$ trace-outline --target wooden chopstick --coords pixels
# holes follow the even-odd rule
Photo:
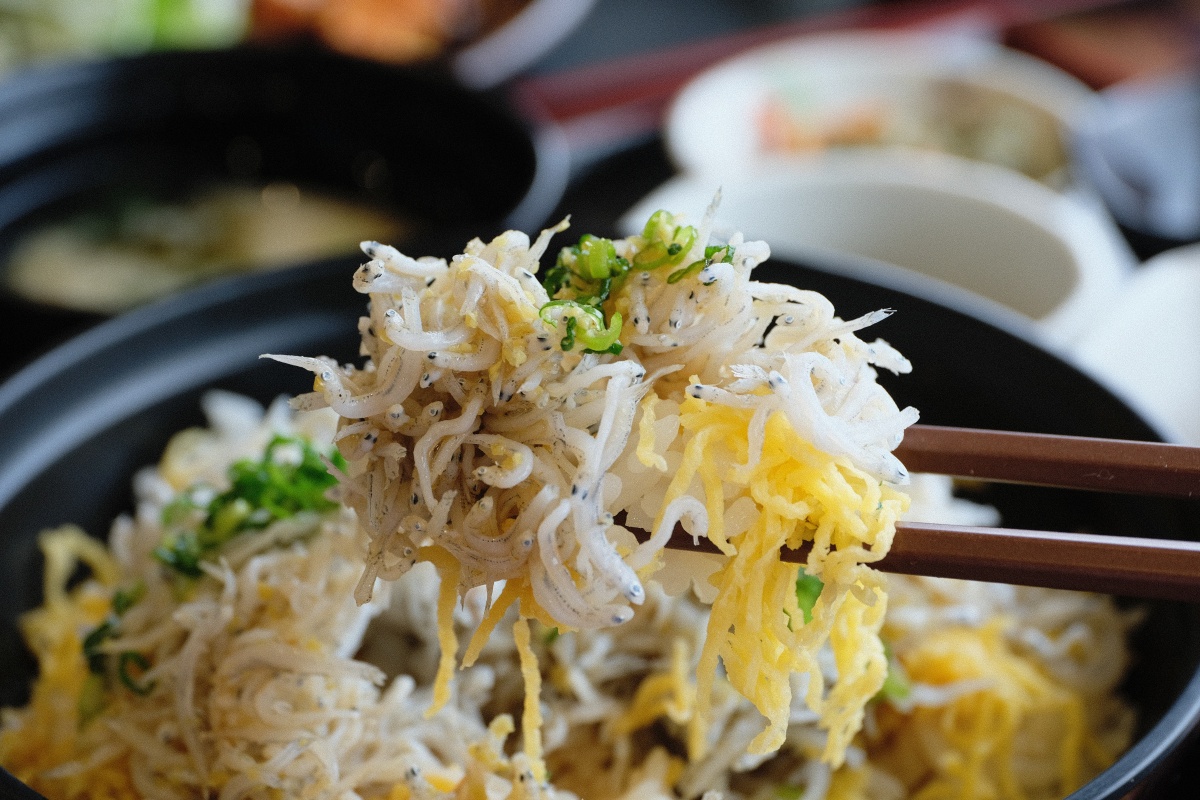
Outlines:
[[[996,582],[1200,603],[1200,542],[909,522],[901,522],[888,555],[872,565],[884,572]],[[917,425],[908,428],[903,443],[895,452],[911,472],[928,472],[982,480],[1100,491],[1200,499],[1200,448],[1159,443]],[[677,525],[667,547],[704,552],[719,552],[704,538],[697,545],[683,528]],[[782,552],[782,560],[803,563],[808,558],[809,546]]]
[[[1140,597],[1200,602],[1200,542],[995,528],[983,528],[908,522],[900,522],[889,554],[874,566],[891,573],[967,579]]]
[[[1094,592],[1142,598],[1200,602],[1200,542],[1147,539],[1115,536],[900,522],[889,554],[871,566],[888,573],[952,578]],[[719,550],[704,537],[695,545],[691,535],[678,525],[667,544],[667,548],[717,554]],[[803,563],[808,559],[810,543],[798,549],[785,549],[780,556],[784,561]],[[649,534],[633,528],[634,534],[643,540]]]
[[[895,453],[911,472],[925,472],[990,481],[1157,496],[1200,498],[1200,448],[1173,444],[921,425],[910,426]]]

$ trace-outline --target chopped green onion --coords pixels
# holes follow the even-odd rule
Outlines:
[[[805,624],[812,622],[812,612],[824,586],[823,582],[818,578],[807,573],[802,570],[797,580],[796,591],[798,604],[804,616]]]
[[[631,261],[618,255],[613,240],[584,234],[576,245],[562,248],[555,265],[546,271],[542,283],[551,300],[539,310],[543,320],[556,328],[561,323],[566,327],[560,343],[562,351],[570,351],[580,343],[585,353],[618,354],[624,349],[619,340],[623,321],[617,312],[606,322],[603,305],[610,297],[614,288],[632,269],[643,271],[678,265],[689,253],[698,234],[694,227],[677,225],[673,215],[659,210],[650,217],[643,229],[644,245]],[[678,270],[667,279],[673,283],[702,268],[717,250],[729,251],[727,247],[706,248],[706,260],[688,266],[681,275]],[[557,313],[566,304],[573,304],[571,313]]]
[[[613,240],[587,235],[582,236],[576,245],[562,249],[554,266],[547,270],[542,282],[551,300],[540,310],[544,321],[557,327],[560,321],[565,321],[565,334],[559,344],[567,352],[582,343],[585,352],[618,354],[623,350],[619,337],[623,322],[616,312],[607,322],[602,306],[610,297],[616,284],[635,268],[643,271],[678,265],[691,249],[698,234],[694,227],[676,225],[673,216],[663,210],[652,215],[643,229],[644,247],[630,261],[618,255]],[[578,309],[593,308],[595,324],[577,310],[569,316],[564,314],[552,319],[548,313],[564,303],[574,303]],[[673,274],[671,282],[676,282],[684,276]]]
[[[99,674],[89,674],[85,679],[77,703],[77,710],[80,728],[85,726],[101,714],[106,704],[107,699],[106,694],[105,679]]]
[[[119,619],[146,594],[146,585],[139,581],[130,588],[115,590],[112,601],[112,612],[84,637],[81,648],[89,673],[84,683],[77,706],[81,726],[95,718],[102,711],[106,701],[105,693],[108,676],[109,655],[102,650],[103,643],[117,636]]]
[[[660,210],[652,215],[644,227],[642,236],[647,244],[634,256],[632,268],[640,270],[653,270],[665,266],[675,266],[689,252],[696,239],[697,231],[693,226],[677,226],[671,213]]]
[[[674,284],[685,278],[696,274],[702,270],[708,263],[703,260],[698,260],[684,268],[671,273],[666,280],[670,284]]]
[[[136,651],[125,651],[119,654],[117,672],[122,684],[135,693],[142,696],[148,695],[154,688],[156,682],[141,683],[128,672],[131,665],[137,668],[139,675],[143,674],[151,667],[148,659],[142,654]]]
[[[196,503],[188,492],[182,492],[164,506],[160,516],[161,521],[164,527],[174,527],[186,524],[201,507]]]
[[[593,332],[589,331],[588,334],[580,337],[586,352],[600,353],[607,352],[619,353],[622,349],[618,339],[622,329],[623,321],[622,315],[618,312],[614,312],[607,328],[601,326],[598,331]]]
[[[669,284],[673,284],[685,278],[696,274],[713,263],[732,263],[732,250],[726,245],[706,246],[704,259],[693,262],[686,267],[670,274],[667,279]],[[721,258],[714,260],[719,253]]]
[[[146,587],[143,582],[139,581],[127,590],[117,590],[114,594],[112,604],[113,611],[119,616],[124,615],[128,609],[138,602],[146,594]]]
[[[198,578],[203,574],[199,564],[203,553],[194,531],[183,531],[175,534],[166,536],[163,541],[152,553],[155,558],[165,565],[189,577]]]
[[[337,505],[325,497],[325,491],[336,483],[336,478],[328,472],[320,454],[310,443],[299,438],[276,436],[269,443],[261,460],[245,459],[237,462],[229,468],[230,488],[211,500],[206,506],[204,518],[195,529],[190,526],[191,512],[198,506],[188,493],[184,493],[169,505],[170,513],[163,512],[168,533],[153,554],[162,563],[191,578],[201,577],[200,561],[239,534],[249,530],[262,529],[276,521],[289,518],[303,511],[328,511]],[[279,463],[274,456],[281,447],[294,447],[300,450],[300,463]],[[336,468],[345,469],[346,461],[335,449],[330,458]]]
[[[598,353],[606,352],[619,353],[622,348],[618,340],[624,320],[619,313],[615,313],[606,325],[603,313],[599,308],[572,300],[555,300],[547,303],[540,310],[541,319],[549,326],[556,328],[560,320],[564,325],[566,334],[560,342],[563,352],[569,352],[578,343],[583,345],[585,352]]]
[[[908,697],[912,690],[911,680],[903,666],[896,657],[890,646],[884,641],[884,651],[888,666],[887,673],[883,684],[874,699],[879,700],[895,701],[902,700]]]
[[[553,297],[570,284],[572,273],[570,269],[564,264],[560,254],[560,260],[555,266],[548,269],[543,278],[542,283],[547,292],[548,296]]]
[[[580,239],[576,261],[576,272],[586,279],[596,281],[611,278],[615,271],[617,257],[614,245],[611,240],[586,234]]]
[[[642,235],[647,242],[658,240],[663,238],[663,231],[668,228],[674,229],[674,217],[670,212],[660,209],[652,214],[647,221],[643,228]]]
[[[560,347],[564,352],[568,352],[574,347],[575,341],[575,336],[578,320],[574,317],[567,317],[565,324],[566,334],[560,341]]]
[[[543,641],[546,646],[552,645],[560,635],[559,627],[552,627],[545,631],[543,637]]]
[[[106,672],[106,654],[100,648],[104,641],[115,636],[116,632],[114,621],[110,618],[102,622],[87,635],[82,644],[82,651],[90,673],[103,676]]]
[[[588,353],[620,353],[621,347],[618,341],[621,325],[618,314],[612,323],[606,322],[602,305],[611,295],[614,283],[630,270],[630,261],[617,255],[612,240],[585,234],[574,247],[563,248],[554,267],[548,270],[543,280],[543,286],[552,299],[540,309],[541,318],[549,325],[556,327],[561,319],[565,326],[565,334],[560,341],[561,350],[569,353],[579,342]],[[570,313],[555,314],[556,308]]]

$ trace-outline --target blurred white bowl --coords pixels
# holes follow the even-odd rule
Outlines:
[[[1131,277],[1121,294],[1098,315],[1074,350],[1075,360],[1159,427],[1172,440],[1200,446],[1200,324],[1200,244],[1170,250],[1151,259]]]
[[[1018,314],[1045,343],[1061,351],[1078,337],[1094,314],[1106,312],[1117,290],[1132,269],[1135,260],[1109,219],[1100,211],[1008,169],[940,154],[863,149],[835,151],[803,161],[763,163],[724,183],[715,225],[718,235],[740,230],[749,238],[767,240],[775,254],[818,265],[839,263],[830,252],[877,260],[871,279],[942,299],[959,297],[972,313]],[[663,185],[627,213],[620,224],[627,233],[639,232],[644,221],[658,208],[685,212],[696,222],[719,187],[711,176],[680,176]]]
[[[944,151],[1009,167],[1055,186],[1069,186],[1069,129],[1097,100],[1096,94],[1072,76],[1040,60],[962,32],[926,31],[922,32],[855,32],[812,36],[758,48],[723,63],[700,75],[679,94],[669,113],[665,129],[668,151],[682,171],[713,177],[734,175],[766,155],[809,152],[842,144],[897,145]]]

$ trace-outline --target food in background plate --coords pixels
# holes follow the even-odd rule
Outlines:
[[[679,92],[666,121],[666,140],[673,159],[686,172],[724,179],[788,160],[779,155],[800,152],[809,161],[814,153],[833,147],[886,147],[920,167],[920,149],[940,151],[1016,169],[1059,189],[1071,185],[1068,146],[1072,128],[1096,103],[1096,94],[1071,76],[1036,59],[965,31],[837,31],[805,36],[753,48],[702,73]]]
[[[873,97],[862,97],[834,107],[811,107],[803,92],[780,89],[769,96],[760,110],[758,122],[762,151],[769,153],[799,153],[819,151],[830,147],[899,145],[933,150],[1005,166],[1040,180],[1050,180],[1066,166],[1068,159],[1058,121],[1052,115],[1019,98],[1000,91],[944,79],[906,88],[897,97],[883,94]]]
[[[252,33],[256,38],[273,39],[310,32],[335,49],[351,55],[396,63],[402,63],[434,57],[448,45],[470,39],[500,26],[527,4],[527,0],[255,0],[252,6]]]
[[[233,46],[245,36],[249,21],[249,0],[158,0],[151,2],[136,0],[92,0],[82,4],[73,0],[38,0],[34,2],[5,3],[0,10],[0,75],[36,63],[61,59],[136,54],[157,49],[201,49]]]
[[[476,39],[499,28],[528,4],[528,0],[159,0],[150,3],[137,0],[94,0],[82,6],[73,0],[41,0],[35,3],[9,3],[0,9],[0,75],[30,64],[49,60],[104,55],[131,55],[156,50],[232,47],[247,40],[274,40],[311,32],[335,49],[349,54],[391,62],[407,62],[434,57],[448,46]]]
[[[9,291],[23,298],[51,305],[106,314],[119,312],[210,278],[234,272],[273,269],[352,251],[363,238],[403,237],[410,226],[393,214],[367,204],[346,200],[280,181],[258,188],[235,185],[214,186],[179,202],[163,202],[141,194],[120,194],[90,209],[38,227],[20,237],[9,254],[3,277]]]

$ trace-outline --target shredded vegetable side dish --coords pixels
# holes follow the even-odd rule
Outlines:
[[[907,372],[910,364],[886,342],[859,337],[888,311],[843,321],[821,294],[750,278],[769,252],[764,242],[710,241],[708,218],[695,226],[659,211],[639,235],[616,241],[586,235],[549,253],[565,222],[535,239],[511,231],[451,259],[412,258],[373,242],[352,281],[368,298],[359,364],[289,354],[270,357],[314,372],[314,391],[268,408],[223,392],[205,397],[210,427],[177,433],[158,464],[136,476],[137,510],[115,522],[107,547],[72,527],[44,533],[46,602],[21,620],[41,670],[27,707],[4,711],[0,763],[50,798],[409,798],[626,800],[1059,798],[1085,783],[1129,745],[1134,714],[1114,693],[1127,661],[1125,635],[1137,618],[1101,596],[878,574],[870,565],[886,555],[900,516],[988,524],[995,512],[953,498],[948,480],[908,474],[891,453],[917,412],[899,408],[876,381],[876,369]],[[715,555],[664,547],[677,525],[720,550]],[[812,542],[807,564],[782,562],[781,551]]]

